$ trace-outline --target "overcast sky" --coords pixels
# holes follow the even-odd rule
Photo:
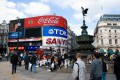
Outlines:
[[[91,35],[93,35],[94,30],[96,26],[97,22],[102,14],[120,14],[120,0],[0,0],[0,22],[1,24],[3,20],[6,20],[8,24],[9,22],[9,20],[13,20],[17,18],[15,17],[23,18],[36,16],[52,14],[56,13],[56,15],[61,16],[62,16],[67,19],[69,25],[72,31],[74,31],[76,35],[80,35],[81,34],[81,30],[80,28],[82,25],[82,20],[83,20],[81,7],[88,8],[89,8],[88,13],[86,17],[86,24],[88,27],[88,33]]]

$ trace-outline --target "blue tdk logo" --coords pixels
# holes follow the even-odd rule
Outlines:
[[[53,36],[60,37],[67,38],[67,30],[63,28],[55,26],[53,27],[54,26],[50,27],[52,26],[48,27],[44,27],[43,30],[43,36]]]

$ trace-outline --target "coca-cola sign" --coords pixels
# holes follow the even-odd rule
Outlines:
[[[66,19],[60,16],[48,15],[50,16],[42,16],[27,18],[25,19],[25,23],[24,27],[27,28],[39,27],[48,26],[56,26],[61,27],[66,29],[67,27],[67,23]]]
[[[59,18],[55,17],[46,18],[42,17],[38,20],[38,22],[39,24],[44,23],[58,24],[59,22]]]

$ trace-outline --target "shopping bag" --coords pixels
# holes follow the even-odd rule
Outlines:
[[[29,69],[31,69],[32,64],[30,62],[29,65]]]
[[[54,63],[52,63],[51,66],[51,68],[54,68]]]

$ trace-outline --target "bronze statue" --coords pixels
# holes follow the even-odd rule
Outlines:
[[[84,14],[87,14],[88,8],[85,9],[82,7],[81,6],[82,10],[83,17],[87,15]]]

